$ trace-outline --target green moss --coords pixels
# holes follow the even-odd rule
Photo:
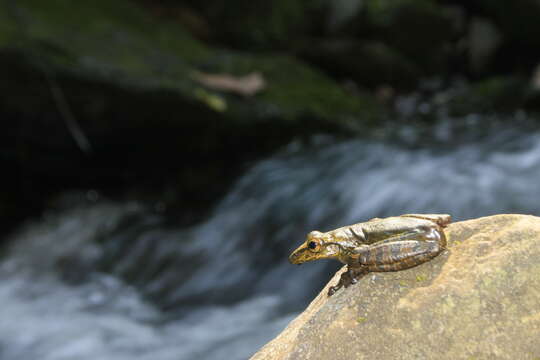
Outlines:
[[[365,317],[358,317],[357,320],[358,323],[361,324],[366,322],[367,320],[367,318]]]
[[[194,39],[177,24],[157,22],[127,0],[110,1],[100,0],[75,4],[68,0],[21,0],[16,2],[15,11],[20,21],[21,33],[25,34],[24,46],[14,40],[4,40],[8,45],[26,50],[31,49],[34,56],[61,72],[83,77],[96,78],[125,87],[147,89],[163,89],[176,91],[185,98],[203,102],[211,108],[247,120],[255,118],[279,118],[298,121],[310,116],[331,121],[339,126],[371,121],[379,117],[379,109],[371,97],[348,94],[334,81],[292,57],[271,55],[255,55],[221,49],[212,49]],[[200,85],[195,83],[189,75],[195,70],[210,73],[226,73],[244,75],[254,71],[261,72],[265,77],[267,88],[251,100],[227,94],[201,95]],[[0,24],[0,39],[10,39],[11,30],[3,32]],[[283,25],[276,23],[275,28],[277,34]]]
[[[279,104],[292,113],[305,113],[323,117],[329,117],[341,114],[358,115],[367,113],[375,107],[374,102],[369,102],[364,99],[347,94],[330,79],[296,60],[285,57],[259,62],[264,74],[271,80],[267,90],[261,97],[269,102]],[[309,108],[304,105],[310,104]]]
[[[212,109],[218,112],[223,112],[227,110],[227,102],[220,96],[209,92],[201,88],[197,88],[195,91],[195,97],[201,101],[206,104]]]

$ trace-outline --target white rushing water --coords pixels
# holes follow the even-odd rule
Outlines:
[[[241,359],[251,355],[255,346],[262,346],[268,339],[269,334],[277,334],[291,318],[291,314],[278,314],[279,297],[275,295],[254,296],[230,305],[209,305],[191,308],[187,315],[178,321],[171,320],[155,306],[142,299],[138,291],[116,277],[98,272],[83,275],[85,280],[69,285],[73,280],[66,281],[70,268],[63,269],[62,262],[71,257],[83,262],[100,255],[100,250],[93,241],[99,234],[116,225],[123,217],[144,210],[135,205],[118,205],[106,203],[75,208],[28,225],[21,231],[0,268],[0,359],[163,359]]]
[[[199,359],[245,359],[279,332],[322,286],[335,267],[321,262],[294,267],[285,261],[289,251],[300,243],[309,230],[324,230],[368,219],[410,212],[451,213],[457,220],[505,212],[540,214],[540,135],[536,133],[523,134],[507,131],[455,148],[404,148],[387,143],[358,140],[335,144],[323,143],[307,150],[294,147],[256,165],[243,176],[207,221],[189,229],[176,229],[164,226],[161,217],[134,203],[119,204],[104,200],[71,202],[69,206],[28,223],[12,236],[0,262],[0,360],[46,359]]]

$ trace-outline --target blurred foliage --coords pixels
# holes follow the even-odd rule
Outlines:
[[[291,57],[279,55],[253,55],[208,47],[191,37],[179,24],[172,22],[157,22],[127,1],[96,1],[72,7],[69,0],[57,0],[45,3],[37,0],[22,0],[13,5],[24,31],[26,44],[22,44],[14,39],[0,44],[4,47],[17,47],[24,51],[32,50],[36,59],[60,70],[87,76],[143,89],[173,89],[179,91],[182,96],[196,100],[193,89],[196,85],[189,74],[195,70],[218,73],[222,72],[241,75],[256,71],[262,72],[265,77],[272,79],[268,88],[256,101],[236,101],[230,98],[231,111],[236,114],[246,112],[242,107],[248,106],[254,114],[264,116],[265,108],[272,107],[276,113],[272,117],[292,118],[308,115],[339,118],[342,112],[348,119],[354,116],[370,116],[370,111],[376,111],[372,101],[349,95],[330,79]],[[238,121],[245,119],[236,115],[231,120]],[[11,32],[18,27],[12,22]]]
[[[216,41],[224,42],[234,47],[249,49],[267,50],[269,46],[273,48],[289,48],[291,44],[300,39],[306,34],[315,32],[320,28],[325,11],[328,7],[328,0],[299,0],[295,1],[283,0],[269,1],[235,0],[225,1],[217,0],[197,1],[193,0],[177,1],[161,1],[161,3],[170,5],[179,4],[186,5],[194,9],[211,23]]]
[[[0,93],[0,115],[11,125],[3,128],[3,136],[12,140],[1,143],[4,169],[14,169],[9,178],[1,181],[0,185],[15,190],[15,196],[0,197],[7,204],[3,214],[9,223],[21,198],[28,204],[20,214],[39,210],[51,195],[69,188],[97,188],[110,194],[157,198],[174,207],[189,203],[189,209],[202,209],[221,195],[236,175],[250,162],[286,144],[296,137],[321,132],[344,133],[351,130],[358,131],[367,123],[378,121],[382,115],[381,108],[369,93],[349,92],[329,76],[289,54],[254,54],[209,46],[191,36],[180,23],[154,17],[127,0],[86,2],[75,5],[70,1],[9,0],[0,3],[0,41]],[[241,76],[254,72],[261,73],[267,84],[263,91],[249,97],[202,88],[192,75],[197,71]],[[81,153],[67,129],[65,114],[54,100],[53,82],[95,151],[89,155]],[[14,189],[13,182],[29,185]]]
[[[427,98],[437,98],[434,93],[451,86],[456,78],[470,85],[444,94],[449,113],[459,116],[475,113],[512,112],[523,108],[540,109],[537,83],[532,89],[531,76],[540,58],[540,3],[532,0],[520,0],[510,3],[481,0],[466,1],[450,0],[254,0],[208,1],[182,0],[130,0],[79,2],[64,0],[5,0],[0,3],[0,116],[10,125],[3,128],[2,160],[15,178],[0,183],[8,189],[22,182],[14,195],[0,197],[12,205],[22,192],[35,209],[53,193],[72,187],[113,188],[113,194],[132,186],[137,197],[141,197],[140,189],[176,203],[209,203],[223,192],[234,177],[249,164],[296,139],[322,133],[343,136],[365,134],[396,117],[396,98],[419,90]],[[259,72],[266,86],[250,96],[203,85],[193,75],[199,73],[240,77]],[[90,156],[81,154],[65,125],[70,110],[96,151]],[[69,111],[62,110],[56,93],[60,93]],[[14,208],[6,204],[0,211],[7,214]],[[427,90],[424,83],[439,83]]]

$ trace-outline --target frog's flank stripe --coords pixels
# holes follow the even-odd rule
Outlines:
[[[423,248],[425,248],[427,243],[419,241],[418,241],[413,248],[413,253],[414,255],[422,253]],[[430,247],[429,244],[427,247],[429,252]]]
[[[392,248],[390,247],[385,247],[384,251],[383,252],[381,248],[382,254],[382,259],[381,263],[383,264],[387,264],[393,262],[392,259]]]
[[[400,257],[401,253],[401,246],[398,246],[394,245],[390,247],[392,259],[391,262],[393,263],[397,262]]]
[[[381,264],[385,263],[384,262],[383,259],[386,252],[385,249],[385,247],[379,247],[373,250],[375,250],[376,263]]]
[[[405,255],[403,261],[405,266],[407,267],[411,267],[415,265],[416,263],[413,257]],[[408,245],[404,250],[403,254],[411,254],[414,250],[415,246],[412,246]]]
[[[376,262],[376,249],[373,249],[369,251],[369,255],[368,262],[370,264],[375,264]]]

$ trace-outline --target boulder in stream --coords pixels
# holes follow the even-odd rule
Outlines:
[[[313,302],[275,339],[262,348],[252,359],[434,359],[535,359],[540,357],[540,266],[537,260],[540,255],[540,217],[521,215],[498,215],[451,224],[446,230],[449,242],[448,251],[432,261],[408,270],[391,273],[370,273],[355,285],[339,291],[332,297],[327,296],[327,287],[337,282],[343,269],[339,271]]]

